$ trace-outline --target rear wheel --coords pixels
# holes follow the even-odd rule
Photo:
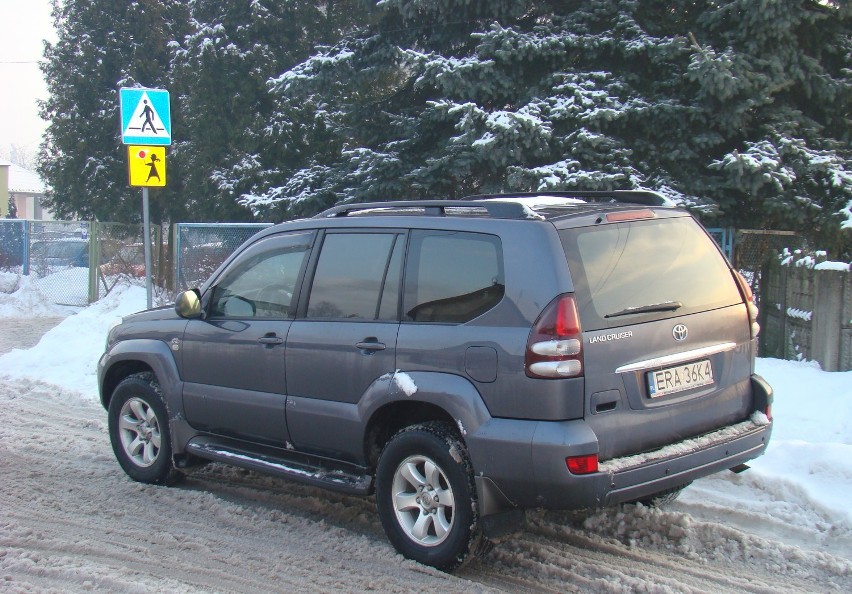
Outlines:
[[[377,469],[376,496],[379,515],[388,538],[397,550],[406,557],[445,571],[455,569],[466,560],[479,537],[477,501],[470,461],[465,446],[448,425],[437,422],[410,426],[396,434],[388,443],[381,454]]]
[[[110,401],[108,415],[110,438],[114,453],[123,470],[136,481],[154,484],[166,484],[174,481],[179,475],[173,465],[167,411],[160,394],[159,387],[151,372],[129,376],[119,383]]]

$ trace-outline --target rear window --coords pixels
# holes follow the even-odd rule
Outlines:
[[[584,330],[597,330],[704,311],[741,303],[741,297],[726,262],[714,243],[692,217],[682,217],[629,222],[563,230],[559,232],[575,286],[578,308]]]

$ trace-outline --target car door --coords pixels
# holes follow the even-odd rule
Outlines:
[[[288,381],[288,428],[296,448],[308,452],[355,459],[361,449],[361,431],[356,405],[380,377],[394,371],[398,321],[398,309],[405,235],[399,231],[364,231],[328,232],[323,238],[306,297],[300,305],[299,317],[292,323],[287,342],[286,370]]]
[[[224,270],[203,295],[205,317],[188,322],[181,347],[184,384],[183,404],[187,420],[196,429],[229,437],[285,448],[288,438],[285,415],[286,392],[285,342],[295,311],[296,295],[315,233],[300,231],[266,238],[249,247]]]

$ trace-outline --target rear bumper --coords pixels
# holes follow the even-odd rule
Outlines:
[[[685,485],[694,480],[742,464],[763,454],[771,437],[772,423],[762,412],[755,412],[749,419],[704,435],[674,443],[652,452],[612,459],[601,463],[598,472],[584,475],[570,474],[565,461],[566,457],[598,453],[597,437],[584,421],[543,422],[494,419],[467,440],[475,470],[481,512],[483,516],[514,508],[574,509],[604,507],[645,498],[664,491]],[[753,383],[755,402],[763,411],[772,399],[772,389],[756,375]]]
[[[688,483],[699,478],[734,467],[763,454],[769,442],[772,426],[765,416],[756,413],[752,419],[697,438],[676,443],[651,453],[609,460],[601,464],[598,472],[584,475],[573,475],[568,471],[565,461],[566,456],[588,453],[581,451],[597,445],[546,441],[534,441],[524,444],[516,444],[515,456],[503,460],[503,464],[480,472],[476,452],[480,447],[470,447],[474,460],[481,515],[485,516],[512,508],[526,508],[575,509],[605,507],[644,498]],[[528,459],[516,455],[522,451],[529,454]],[[562,427],[570,433],[573,427]]]
[[[658,455],[643,460],[641,456],[612,460],[601,465],[601,472],[607,479],[596,487],[604,490],[595,494],[595,500],[602,500],[604,506],[613,505],[644,498],[660,492],[687,484],[694,480],[720,471],[732,468],[761,455],[765,450],[771,434],[771,422],[762,425],[762,419],[757,422],[753,420],[715,432],[696,440],[689,440],[661,450]],[[684,448],[686,452],[664,455],[669,449],[676,450]],[[732,430],[737,430],[736,435],[730,435]]]

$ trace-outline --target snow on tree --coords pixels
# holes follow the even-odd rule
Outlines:
[[[295,119],[324,133],[321,145],[314,144],[285,181],[240,198],[255,210],[277,205],[315,210],[336,201],[458,196],[491,191],[652,188],[686,205],[715,209],[715,224],[816,231],[816,240],[830,242],[837,251],[848,250],[849,239],[839,231],[852,197],[849,181],[850,11],[839,4],[804,0],[701,2],[511,2],[382,0],[369,26],[326,47],[269,81],[276,105],[271,128],[282,130]]]
[[[118,89],[123,86],[167,87],[168,61],[167,41],[180,34],[186,22],[181,0],[140,0],[129,3],[123,0],[65,0],[53,2],[53,15],[58,39],[55,44],[46,44],[43,69],[50,97],[41,104],[41,115],[48,123],[45,140],[40,148],[38,171],[47,184],[46,205],[59,217],[97,218],[101,220],[132,221],[141,219],[140,191],[128,188],[127,169],[127,154],[120,140]],[[175,183],[168,188],[152,193],[151,215],[155,222],[168,217],[178,203]]]
[[[236,198],[252,189],[266,175],[267,159],[281,156],[277,148],[264,143],[258,132],[264,127],[271,110],[272,99],[266,89],[267,78],[309,54],[302,33],[303,27],[311,28],[305,20],[316,20],[317,9],[307,4],[292,2],[217,0],[196,0],[189,3],[191,31],[184,39],[171,42],[173,82],[178,108],[182,114],[182,141],[175,151],[175,159],[182,172],[185,185],[183,196],[192,219],[221,221],[252,220],[251,212],[238,204]]]
[[[40,157],[40,172],[53,189],[51,207],[61,215],[128,217],[137,209],[125,181],[124,156],[118,145],[116,87],[135,83],[170,88],[173,102],[173,145],[170,152],[169,214],[191,220],[277,219],[312,214],[337,202],[437,197],[446,198],[500,191],[650,188],[700,212],[710,224],[797,230],[839,258],[852,252],[852,198],[849,106],[852,102],[852,7],[835,0],[522,1],[518,0],[323,0],[312,2],[257,0],[139,0],[68,0],[55,9],[60,41],[46,48],[45,70],[51,94],[42,111],[51,124]]]

